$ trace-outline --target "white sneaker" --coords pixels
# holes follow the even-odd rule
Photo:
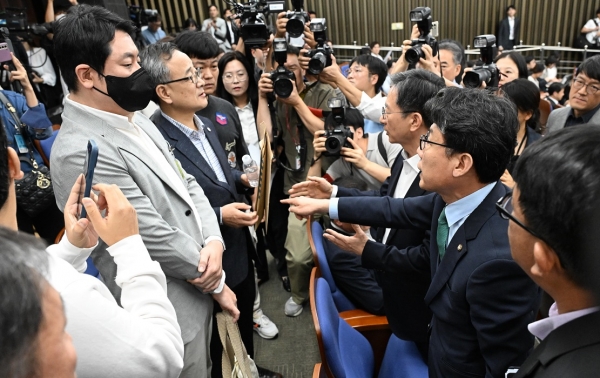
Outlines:
[[[302,312],[303,310],[303,306],[304,305],[295,303],[292,297],[290,297],[285,304],[284,311],[286,316],[293,317],[299,316]]]
[[[262,314],[257,318],[253,318],[254,324],[254,329],[259,335],[261,337],[265,339],[272,339],[278,336],[278,328],[266,315]]]

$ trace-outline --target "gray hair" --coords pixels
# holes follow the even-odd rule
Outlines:
[[[451,52],[453,57],[453,61],[455,65],[459,65],[463,66],[464,56],[464,50],[462,46],[459,42],[450,39],[446,39],[439,42],[439,50],[447,50]]]
[[[176,45],[170,42],[159,42],[148,46],[143,50],[139,54],[141,62],[141,66],[146,70],[152,79],[157,85],[166,82],[170,80],[170,71],[166,65],[166,64],[172,57],[174,51],[178,50]]]
[[[43,297],[48,284],[43,275],[47,273],[48,261],[48,256],[42,243],[32,236],[0,227],[0,315],[0,371],[0,376],[5,377],[17,378],[33,376],[37,369],[37,341],[43,320]]]

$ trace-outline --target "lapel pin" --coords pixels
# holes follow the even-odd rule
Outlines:
[[[207,129],[210,133],[211,131],[211,130],[208,126]]]
[[[459,244],[457,247],[458,251],[461,252],[463,248],[462,244]]]

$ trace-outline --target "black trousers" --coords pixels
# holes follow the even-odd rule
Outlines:
[[[283,192],[284,184],[284,169],[278,169],[273,180],[270,194],[269,211],[269,218],[267,234],[267,242],[271,253],[276,260],[277,271],[280,277],[288,276],[287,268],[285,242],[287,235],[288,226],[289,206],[281,203],[280,200],[290,197]]]
[[[247,277],[239,284],[231,289],[235,294],[237,298],[237,306],[240,312],[240,317],[237,323],[239,328],[242,341],[246,348],[248,354],[253,358],[254,354],[253,339],[253,309],[255,297],[255,289],[254,272],[251,258],[247,259],[249,264]],[[212,363],[212,378],[222,378],[222,368],[221,361],[223,348],[220,340],[216,318],[213,316],[213,326],[210,348],[210,352]],[[213,315],[217,313],[222,311],[220,305],[214,300],[214,306]]]
[[[44,239],[48,245],[54,244],[55,239],[58,234],[64,227],[64,215],[58,208],[56,205],[52,204],[46,209],[42,211],[33,218],[31,217],[17,206],[17,221],[19,230],[31,234],[38,233],[40,237]]]

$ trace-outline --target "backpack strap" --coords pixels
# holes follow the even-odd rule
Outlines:
[[[389,168],[389,166],[387,151],[383,143],[383,132],[380,132],[378,135],[377,139],[378,149],[380,154]]]

